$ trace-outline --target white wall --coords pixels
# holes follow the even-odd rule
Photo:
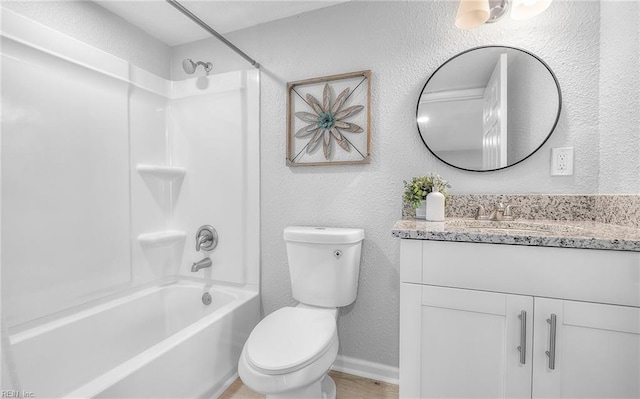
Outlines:
[[[286,226],[296,224],[363,227],[366,232],[358,297],[355,304],[344,309],[339,320],[340,350],[342,354],[389,365],[398,365],[398,290],[399,241],[390,237],[390,228],[401,215],[402,179],[437,171],[452,183],[452,193],[597,193],[601,161],[599,125],[599,2],[555,1],[542,16],[526,21],[508,19],[470,31],[457,30],[454,25],[457,1],[423,1],[419,2],[351,2],[232,33],[226,37],[263,65],[261,90],[262,184],[262,297],[265,314],[292,302],[282,229]],[[529,50],[545,60],[557,75],[563,91],[563,109],[557,130],[541,150],[523,163],[502,171],[480,174],[456,170],[437,161],[424,146],[418,135],[415,122],[415,105],[424,83],[437,66],[459,52],[472,47],[490,44],[505,44]],[[371,165],[289,168],[285,166],[286,100],[286,82],[364,69],[373,70],[372,114],[373,152]],[[184,57],[191,57],[212,61],[217,70],[228,70],[249,65],[213,39],[172,48],[172,75],[175,80],[185,78],[178,66]],[[550,147],[573,146],[575,150],[575,176],[549,177]],[[632,139],[628,120],[624,120],[618,144]],[[610,33],[616,42],[628,39],[613,23]],[[636,169],[637,159],[628,158],[620,161],[625,168]],[[622,181],[619,191],[635,190],[628,181]]]
[[[130,24],[120,17],[104,9],[91,1],[85,0],[51,1],[12,1],[2,0],[2,8],[8,9],[49,27],[116,56],[129,61],[133,64],[165,78],[170,76],[170,48],[162,42]]]
[[[600,168],[599,189],[600,193],[640,193],[640,2],[634,1],[623,2],[607,1],[602,4],[600,32],[600,102],[599,119],[600,135],[599,139],[600,153]]]

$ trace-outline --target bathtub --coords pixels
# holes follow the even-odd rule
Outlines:
[[[34,398],[104,398],[210,398],[218,396],[233,380],[237,372],[237,364],[244,342],[259,319],[259,297],[256,289],[207,282],[203,280],[182,277],[162,281],[154,286],[141,288],[118,297],[113,297],[16,332],[10,331],[11,354],[22,391],[32,392]],[[212,303],[206,306],[202,301],[202,296],[206,291],[212,296]]]

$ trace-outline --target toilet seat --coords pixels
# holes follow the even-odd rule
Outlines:
[[[271,375],[286,374],[303,368],[323,356],[337,339],[336,323],[332,313],[322,309],[318,309],[298,307],[286,307],[280,309],[264,318],[253,330],[246,343],[246,360],[254,368],[261,373]]]

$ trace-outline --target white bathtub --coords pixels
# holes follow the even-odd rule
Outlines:
[[[238,360],[244,343],[252,329],[259,320],[259,301],[257,291],[225,285],[207,284],[204,280],[181,278],[167,281],[98,303],[92,306],[10,335],[11,349],[21,389],[33,393],[36,398],[72,397],[77,398],[103,397],[122,398],[211,398],[221,393],[236,373]],[[204,305],[201,299],[204,292],[209,292],[213,299],[211,305]]]

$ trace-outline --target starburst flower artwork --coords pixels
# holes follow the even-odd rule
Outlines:
[[[287,164],[291,166],[300,165],[322,165],[332,163],[363,163],[369,161],[370,143],[369,115],[370,71],[306,80],[288,84],[288,108],[289,116]]]
[[[345,119],[360,112],[364,109],[364,105],[356,105],[341,109],[350,91],[349,87],[343,90],[332,105],[330,97],[330,87],[328,83],[324,85],[323,94],[323,101],[322,106],[314,96],[310,94],[306,94],[306,100],[313,109],[315,113],[303,112],[295,112],[296,117],[311,124],[303,127],[295,133],[295,137],[299,138],[312,135],[306,147],[306,152],[311,152],[317,147],[319,142],[323,141],[323,152],[326,159],[328,159],[331,151],[330,143],[332,137],[336,138],[338,145],[346,151],[350,151],[350,146],[348,142],[342,134],[341,129],[354,133],[362,133],[363,129],[356,124],[346,122]]]

